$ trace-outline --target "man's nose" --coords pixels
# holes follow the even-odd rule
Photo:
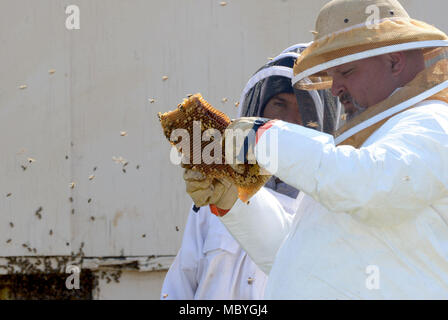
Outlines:
[[[338,81],[334,79],[333,80],[331,90],[332,95],[336,97],[337,97],[343,94],[345,90],[343,85]]]

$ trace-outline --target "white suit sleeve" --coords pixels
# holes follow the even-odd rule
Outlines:
[[[168,271],[163,284],[161,295],[161,299],[165,300],[176,299],[194,299],[198,283],[197,277],[199,262],[202,257],[202,252],[204,240],[204,232],[207,229],[206,222],[198,212],[194,212],[192,208],[189,214],[184,233],[181,247]]]
[[[367,223],[392,224],[400,223],[403,219],[416,218],[411,215],[448,195],[448,106],[440,102],[423,102],[419,107],[406,111],[392,118],[373,134],[364,147],[357,149],[350,146],[335,147],[332,136],[299,126],[278,121],[261,136],[256,147],[257,160],[266,150],[278,156],[278,170],[275,174],[285,182],[308,194],[331,211],[349,213]],[[277,143],[271,142],[278,138]]]
[[[268,275],[272,266],[275,256],[281,244],[288,233],[292,220],[292,216],[285,211],[273,194],[263,188],[251,198],[248,205],[238,200],[231,210],[224,216],[220,218],[228,230],[263,272]]]

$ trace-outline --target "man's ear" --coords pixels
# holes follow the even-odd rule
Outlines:
[[[404,52],[395,52],[387,55],[387,58],[389,62],[391,70],[392,75],[397,76],[401,74],[401,73],[404,69],[406,65],[406,56]]]

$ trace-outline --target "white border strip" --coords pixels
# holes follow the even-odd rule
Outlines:
[[[336,145],[342,142],[357,133],[376,123],[377,123],[386,118],[402,111],[407,108],[420,102],[426,99],[448,87],[448,80],[406,101],[401,103],[396,106],[389,109],[371,118],[348,130],[339,136],[335,140]]]
[[[408,50],[420,48],[437,47],[448,47],[448,40],[431,40],[429,41],[422,41],[400,44],[384,47],[373,49],[331,60],[322,64],[320,64],[304,71],[298,75],[294,76],[292,81],[294,86],[298,82],[312,75],[324,70],[347,63],[371,57],[393,52],[403,51]]]

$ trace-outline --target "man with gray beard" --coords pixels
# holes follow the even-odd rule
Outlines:
[[[220,205],[222,221],[253,259],[269,276],[265,298],[270,299],[447,299],[448,290],[448,36],[434,26],[412,19],[397,0],[332,0],[322,8],[316,22],[315,40],[295,62],[293,84],[298,91],[331,88],[333,95],[339,97],[344,106],[344,121],[331,135],[288,123],[257,118],[243,118],[233,121],[229,129],[237,130],[254,129],[257,140],[246,139],[243,155],[254,154],[257,161],[268,149],[278,150],[278,170],[274,174],[287,183],[301,190],[303,197],[293,221],[289,221],[276,200],[261,190],[247,204],[240,201],[231,187],[215,197]],[[367,8],[378,9],[379,17],[372,26]],[[191,191],[193,201],[202,201]],[[212,195],[214,190],[212,185],[209,190]]]

